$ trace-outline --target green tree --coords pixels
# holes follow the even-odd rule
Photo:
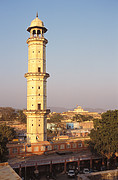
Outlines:
[[[86,115],[87,116],[79,114],[75,114],[73,117],[73,121],[75,121],[80,122],[93,120],[93,117],[89,115],[88,116]]]
[[[0,125],[0,135],[1,133],[2,137],[7,138],[8,141],[10,141],[14,138],[16,137],[16,130],[15,132],[14,128],[7,126],[5,125],[7,124],[2,124],[4,125]]]
[[[23,110],[18,110],[17,114],[18,116],[18,121],[22,122],[20,123],[25,123],[26,125],[26,120],[27,120],[26,116],[23,112]]]
[[[11,107],[0,107],[0,111],[2,115],[1,120],[4,121],[12,121],[16,119],[17,114],[15,110],[16,109],[14,109]]]
[[[54,113],[56,114],[53,114],[50,118],[49,122],[53,123],[57,123],[62,121],[61,120],[63,119],[63,116],[60,114],[58,113]]]
[[[0,161],[1,163],[7,161],[8,159],[8,149],[6,145],[7,145],[8,141],[8,139],[7,138],[2,136],[2,134],[0,134]]]
[[[47,136],[48,138],[52,138],[54,134],[52,130],[48,129],[47,130]]]
[[[83,120],[81,119],[79,114],[75,114],[73,117],[73,121],[81,122]]]
[[[0,162],[4,162],[7,161],[8,157],[7,154],[8,156],[8,150],[7,145],[8,141],[11,141],[14,137],[15,139],[16,133],[14,129],[14,128],[7,126],[4,124],[2,125],[0,125]]]
[[[108,158],[109,159],[116,153],[114,152],[118,152],[118,110],[113,110],[115,111],[110,110],[100,116],[103,118],[99,119],[95,119],[94,122],[94,129],[91,130],[90,137],[92,142],[91,143],[93,147],[92,149],[98,153]]]

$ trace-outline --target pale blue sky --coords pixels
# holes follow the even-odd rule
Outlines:
[[[39,17],[44,23],[48,31],[45,35],[49,42],[47,46],[47,71],[50,75],[47,85],[48,97],[48,106],[66,107],[69,108],[75,107],[77,104],[86,107],[112,109],[118,109],[118,0],[39,0],[22,0],[18,1],[14,0],[0,0],[0,106],[9,106],[17,108],[26,108],[26,80],[23,75],[27,72],[27,52],[28,48],[26,41],[30,34],[26,30],[36,15],[37,10],[38,11]]]

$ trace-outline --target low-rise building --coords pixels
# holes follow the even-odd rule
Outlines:
[[[89,135],[90,131],[89,129],[71,129],[67,130],[66,134],[70,137],[87,137]]]
[[[47,123],[47,129],[49,130],[53,130],[51,131],[55,130],[55,123]]]
[[[88,150],[88,148],[86,144],[84,144],[84,141],[89,139],[91,138],[87,137],[83,138],[84,137],[78,138],[72,138],[64,139],[65,137],[64,135],[62,139],[61,136],[60,137],[61,139],[56,139],[52,141],[44,141],[36,143],[27,144],[26,142],[22,143],[22,142],[17,143],[15,142],[9,143],[7,146],[9,150],[9,158],[11,158],[19,156],[31,156],[33,154],[41,155],[42,154],[48,153],[52,153],[60,151],[62,151],[77,152],[85,150]]]
[[[4,162],[6,163],[0,163],[0,180],[21,180],[20,176],[14,171],[8,163],[9,162]]]

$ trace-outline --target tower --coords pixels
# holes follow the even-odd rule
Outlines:
[[[47,115],[50,111],[47,107],[46,85],[46,80],[49,76],[49,75],[46,71],[46,44],[48,43],[47,39],[44,38],[44,34],[47,30],[44,26],[43,22],[38,18],[38,14],[37,12],[36,18],[32,21],[30,26],[28,27],[27,31],[30,32],[30,38],[27,39],[28,49],[28,73],[24,74],[27,79],[27,110],[24,111],[27,117],[27,142],[30,143],[36,143],[40,141],[46,141],[47,139]]]

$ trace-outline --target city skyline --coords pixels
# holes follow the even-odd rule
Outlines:
[[[26,81],[23,75],[27,72],[28,52],[28,48],[26,41],[29,36],[26,30],[30,23],[36,16],[36,12],[38,12],[40,18],[44,23],[48,30],[46,37],[49,41],[47,48],[47,71],[50,75],[47,86],[48,106],[64,107],[69,108],[75,107],[77,104],[83,107],[111,109],[118,109],[118,73],[117,69],[118,65],[118,55],[117,51],[118,47],[118,24],[117,20],[118,16],[117,7],[118,9],[118,3],[116,0],[112,1],[108,0],[103,1],[101,0],[96,2],[92,0],[88,1],[70,1],[68,0],[56,2],[52,0],[43,2],[36,1],[25,1],[16,2],[12,0],[10,1],[0,1],[0,7],[1,29],[0,28],[1,40],[0,46],[1,52],[1,59],[0,64],[1,68],[0,75],[1,88],[0,93],[0,106],[10,106],[16,108],[26,108]]]

